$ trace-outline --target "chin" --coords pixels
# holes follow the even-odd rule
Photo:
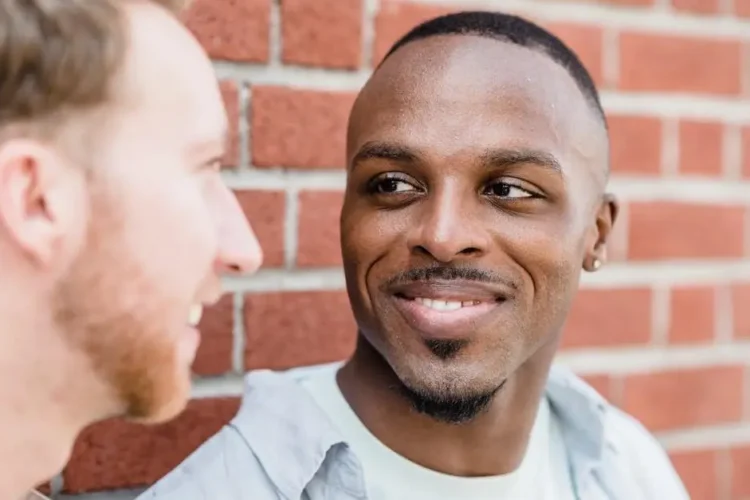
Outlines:
[[[182,413],[187,407],[188,398],[182,398],[184,399],[175,400],[163,406],[156,409],[151,413],[144,415],[128,417],[128,420],[142,424],[151,425],[164,423],[173,419]]]
[[[145,374],[143,379],[145,384],[132,385],[123,393],[128,395],[125,399],[125,417],[129,420],[140,423],[149,424],[156,424],[165,422],[174,418],[184,411],[190,399],[191,391],[191,381],[190,372],[187,367],[180,366],[179,368],[167,372],[163,370],[155,371]]]
[[[414,391],[438,395],[453,396],[482,393],[493,390],[501,381],[499,374],[480,363],[458,357],[451,359],[445,360],[431,356],[426,356],[420,353],[410,355],[398,362],[390,364],[396,375],[403,385]]]
[[[490,406],[495,396],[502,388],[505,380],[485,375],[483,376],[461,367],[455,367],[451,369],[420,371],[416,374],[412,369],[409,374],[398,375],[401,381],[400,393],[410,404],[415,411],[441,423],[459,425],[469,423],[485,412]]]
[[[189,399],[186,393],[185,395],[178,395],[166,401],[162,401],[157,403],[146,412],[139,410],[129,410],[126,416],[127,419],[142,424],[158,424],[166,422],[173,419],[183,412],[187,406]]]

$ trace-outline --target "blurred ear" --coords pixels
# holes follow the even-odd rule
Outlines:
[[[78,234],[85,222],[82,212],[83,173],[69,166],[56,150],[40,142],[25,138],[11,138],[0,144],[0,228],[7,236],[12,244],[35,265],[46,267],[51,266],[57,253],[64,247],[65,238]]]

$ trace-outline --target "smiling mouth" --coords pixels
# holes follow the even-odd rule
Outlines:
[[[411,297],[402,293],[397,293],[392,296],[395,300],[394,305],[408,325],[419,333],[424,339],[445,340],[452,339],[456,340],[469,338],[475,335],[481,323],[494,316],[505,301],[505,297],[491,297],[473,298],[468,296],[440,297],[427,297],[419,296]]]
[[[410,300],[418,303],[433,310],[449,312],[469,307],[474,307],[489,302],[477,299],[461,300],[450,300],[436,299],[421,297],[410,298],[403,295],[399,296],[398,293],[396,296],[404,300]]]

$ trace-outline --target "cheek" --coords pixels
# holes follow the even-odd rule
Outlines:
[[[342,220],[341,230],[342,238],[342,249],[344,256],[358,263],[368,265],[386,253],[399,248],[399,240],[404,239],[410,223],[409,219],[403,211],[390,211],[378,210],[371,208],[345,205],[342,212],[345,216]]]
[[[581,240],[579,232],[568,224],[564,224],[557,220],[546,223],[529,223],[517,231],[512,240],[508,242],[508,252],[512,259],[521,267],[526,278],[526,294],[530,303],[555,302],[557,297],[568,296],[571,287],[577,287],[577,275],[581,266],[580,254]]]
[[[127,223],[126,239],[130,249],[149,276],[162,279],[177,286],[192,286],[191,282],[204,277],[212,262],[216,244],[216,233],[209,208],[200,190],[188,180],[188,182],[174,182],[163,189],[144,193],[130,207]]]

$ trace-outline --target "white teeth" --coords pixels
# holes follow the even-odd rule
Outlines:
[[[418,298],[413,299],[416,301],[432,309],[440,311],[454,311],[464,307],[473,306],[477,304],[477,301],[448,301],[425,298]]]
[[[198,304],[199,305],[193,305],[190,310],[189,314],[188,323],[191,326],[197,326],[201,320],[203,309],[202,305]]]

